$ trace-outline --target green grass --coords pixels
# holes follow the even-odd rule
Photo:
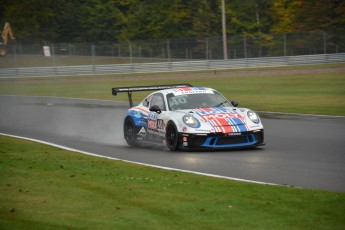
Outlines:
[[[267,111],[301,113],[314,114],[337,115],[345,116],[345,73],[328,73],[312,74],[304,73],[302,67],[295,67],[302,72],[297,75],[281,74],[277,76],[232,76],[233,71],[208,72],[199,73],[188,73],[152,74],[132,76],[127,75],[113,76],[64,77],[20,79],[4,79],[0,80],[0,95],[26,95],[49,96],[101,99],[112,100],[127,100],[125,93],[114,98],[111,94],[111,87],[158,84],[162,84],[183,83],[187,82],[197,86],[205,86],[215,88],[230,100],[237,100],[242,107],[246,107],[261,111]],[[133,93],[134,101],[141,101],[148,92],[142,93]],[[198,79],[198,75],[204,76]],[[312,67],[305,67],[306,70]],[[340,64],[336,66],[345,66]],[[324,68],[333,68],[330,66]],[[285,68],[279,68],[285,70]]]
[[[288,187],[254,184],[152,168],[108,159],[93,157],[23,140],[0,136],[0,229],[192,229],[337,229],[345,229],[344,215],[345,211],[345,193],[311,190]]]

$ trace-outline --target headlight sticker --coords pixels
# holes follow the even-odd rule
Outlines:
[[[259,117],[254,111],[250,110],[247,112],[248,117],[252,122],[257,124],[261,122],[260,121]]]
[[[194,128],[198,128],[200,127],[200,123],[196,118],[191,115],[185,115],[183,118],[183,122],[188,126]]]

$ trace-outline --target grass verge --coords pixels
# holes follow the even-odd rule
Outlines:
[[[0,79],[0,95],[23,95],[46,96],[68,97],[97,99],[118,100],[127,100],[126,94],[121,94],[115,98],[111,94],[111,87],[160,84],[190,83],[197,86],[205,86],[214,88],[218,90],[230,100],[237,100],[242,107],[247,107],[255,110],[264,111],[285,112],[315,114],[334,115],[338,115],[345,116],[345,73],[339,72],[325,72],[325,70],[344,66],[343,64],[323,66],[320,73],[310,73],[311,67],[291,67],[274,69],[277,70],[272,73],[272,68],[257,70],[253,70],[245,72],[245,70],[237,71],[206,72],[200,73],[183,73],[151,74],[131,76],[90,76],[41,78],[19,79]],[[147,92],[133,94],[133,99],[138,102],[142,100],[144,96],[148,94]],[[253,76],[253,73],[260,73],[261,76]]]
[[[7,229],[162,229],[345,229],[345,222],[343,216],[345,212],[345,193],[329,192],[278,186],[261,185],[207,177],[174,171],[169,171],[75,153],[49,146],[23,140],[0,136],[0,229]]]

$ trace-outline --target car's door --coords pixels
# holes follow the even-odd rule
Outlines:
[[[147,124],[148,124],[147,128],[149,133],[160,137],[165,137],[165,129],[166,125],[165,123],[167,112],[166,108],[167,108],[165,103],[163,94],[161,93],[155,93],[157,94],[153,94],[150,103],[150,108],[154,106],[158,106],[160,110],[160,112],[150,111],[148,115],[148,119]]]

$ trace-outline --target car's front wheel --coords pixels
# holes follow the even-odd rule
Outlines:
[[[124,123],[124,137],[126,141],[129,146],[135,146],[137,143],[137,128],[134,124],[133,120],[129,117],[127,117]]]
[[[169,122],[166,129],[166,142],[167,146],[171,151],[175,151],[179,149],[179,143],[178,132],[176,126],[173,122]]]

